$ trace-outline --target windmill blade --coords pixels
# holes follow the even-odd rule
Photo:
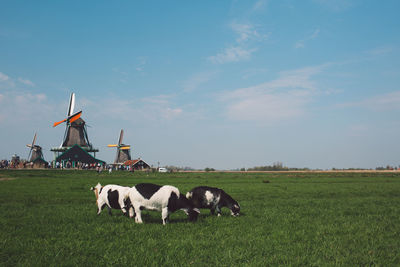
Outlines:
[[[37,133],[35,133],[32,143],[32,148],[34,146],[36,141],[37,135]]]
[[[118,144],[118,146],[121,146],[123,138],[123,137],[124,132],[122,128],[121,130],[119,139]]]
[[[110,147],[118,147],[118,145],[116,144],[110,144],[106,146]]]
[[[31,148],[29,153],[28,156],[27,160],[29,161],[30,159],[31,153],[33,149],[34,148]]]
[[[53,127],[55,127],[60,124],[67,121],[67,119],[64,119],[64,120],[57,122],[56,121],[53,125]]]
[[[74,110],[75,102],[75,93],[71,93],[69,104],[68,112],[67,115],[68,117],[72,115]]]
[[[74,122],[75,121],[81,117],[82,111],[80,111],[68,117],[67,121],[70,123]]]
[[[120,150],[129,150],[130,148],[130,146],[124,146],[120,147]]]

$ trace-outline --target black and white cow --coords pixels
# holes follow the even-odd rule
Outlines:
[[[116,209],[121,209],[124,215],[128,216],[128,209],[129,211],[129,216],[132,217],[134,216],[133,210],[129,196],[130,187],[125,187],[117,185],[110,185],[102,186],[99,182],[95,187],[91,187],[91,190],[94,191],[96,198],[96,202],[98,209],[97,215],[99,215],[104,207],[107,207],[110,215],[112,215],[111,208]]]
[[[178,210],[183,210],[188,215],[189,221],[196,221],[200,211],[194,208],[190,201],[182,194],[179,191],[176,187],[168,185],[163,186],[147,183],[141,183],[131,188],[129,195],[136,215],[135,220],[136,223],[142,223],[141,212],[144,209],[161,211],[162,219],[164,225],[168,222],[169,214]]]
[[[226,207],[230,209],[232,216],[238,216],[240,212],[240,206],[237,201],[236,201],[222,189],[212,187],[204,186],[200,186],[194,188],[187,193],[186,196],[193,204],[194,208],[209,208],[212,215],[217,210],[217,216],[221,216],[221,208]]]

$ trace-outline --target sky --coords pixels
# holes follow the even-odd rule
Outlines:
[[[71,92],[76,94],[75,110],[83,110],[82,118],[87,122],[90,142],[101,151],[95,157],[111,163],[117,150],[106,146],[117,142],[121,128],[125,131],[123,142],[132,146],[132,158],[141,158],[151,165],[225,169],[248,168],[281,162],[290,168],[372,168],[389,165],[400,166],[400,20],[398,16],[400,1],[345,0],[175,1],[38,1],[0,0],[0,159],[10,159],[13,153],[27,159],[30,150],[26,147],[37,131],[37,144],[43,147],[45,160],[51,161],[55,158],[50,148],[61,145],[65,124],[53,128],[52,124],[65,118]]]

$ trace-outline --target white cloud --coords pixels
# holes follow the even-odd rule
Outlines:
[[[250,69],[243,71],[243,79],[247,79],[254,76],[267,73],[270,70],[266,68],[256,68],[254,69]]]
[[[3,117],[2,122],[8,122],[18,124],[19,122],[32,121],[36,121],[41,119],[39,118],[49,118],[50,111],[53,109],[54,105],[48,102],[45,94],[40,93],[36,94],[29,92],[17,90],[7,91],[0,95],[0,112]]]
[[[297,49],[306,47],[305,46],[306,42],[316,39],[319,35],[320,31],[320,29],[318,28],[316,29],[306,37],[303,39],[296,42],[294,46]]]
[[[320,29],[318,28],[310,35],[309,39],[311,40],[317,38],[320,32]]]
[[[1,72],[0,73],[0,82],[8,81],[10,79],[9,76],[8,76],[5,74]]]
[[[147,64],[147,60],[146,57],[138,57],[138,59],[136,59],[140,62],[136,65],[135,70],[140,73],[143,74],[143,73],[145,69],[145,65]]]
[[[208,57],[209,61],[215,64],[222,64],[226,63],[237,62],[250,59],[252,54],[258,49],[254,48],[247,48],[245,44],[249,43],[252,41],[259,42],[268,38],[268,34],[263,34],[259,33],[254,25],[250,23],[245,23],[231,22],[230,27],[236,36],[235,44],[234,44],[229,47],[224,49],[223,52],[216,54],[218,55]]]
[[[281,72],[277,79],[254,86],[250,87],[237,89],[229,92],[225,92],[221,97],[221,101],[226,104],[226,113],[228,117],[233,120],[239,120],[256,121],[267,124],[282,120],[292,119],[306,114],[307,110],[307,104],[311,102],[317,91],[317,87],[316,82],[312,80],[312,76],[319,74],[328,64],[326,64],[315,67],[308,67],[290,71]]]
[[[233,120],[243,120],[258,121],[266,123],[270,123],[282,120],[295,118],[305,114],[305,105],[308,101],[307,94],[306,92],[301,92],[291,91],[286,93],[273,93],[275,92],[259,94],[244,94],[242,99],[236,101],[227,107],[227,112],[228,117]]]
[[[39,94],[23,93],[25,94],[16,95],[15,98],[15,103],[22,106],[22,105],[26,105],[28,106],[40,103],[46,100],[47,98],[45,94]]]
[[[392,52],[393,51],[393,47],[391,46],[380,46],[382,47],[378,47],[374,49],[367,51],[366,53],[370,55],[375,56],[384,55]]]
[[[195,90],[200,86],[205,83],[206,83],[212,79],[216,74],[216,72],[201,72],[203,73],[198,73],[192,76],[187,80],[182,83],[182,85],[184,89],[185,92],[190,92]]]
[[[295,44],[295,48],[297,49],[300,48],[304,48],[305,47],[304,40],[299,40],[301,41],[297,41]]]
[[[253,8],[253,12],[254,11],[262,10],[265,7],[267,6],[268,2],[267,0],[259,0],[254,4]]]
[[[85,107],[85,111],[95,114],[95,116],[104,120],[119,120],[131,123],[145,123],[152,122],[150,123],[158,122],[162,120],[172,120],[182,115],[184,112],[182,108],[178,107],[173,103],[174,97],[173,95],[159,95],[157,96],[147,97],[139,99],[132,98],[132,99],[121,98],[117,96],[110,96],[105,99],[99,99],[96,101],[91,101],[86,103]]]
[[[18,79],[19,82],[29,86],[35,86],[35,84],[31,81],[27,79],[19,78]]]
[[[252,53],[256,51],[256,49],[253,49],[247,50],[239,46],[235,46],[237,47],[231,47],[226,49],[221,53],[220,53],[215,56],[211,56],[207,59],[215,64],[221,64],[233,62],[236,62],[250,59]]]
[[[166,107],[168,108],[163,109],[161,113],[164,118],[168,119],[172,119],[182,114],[183,110],[180,108],[172,108]]]
[[[268,35],[260,34],[255,28],[252,24],[246,23],[248,24],[243,24],[234,22],[231,25],[232,30],[239,36],[235,39],[237,43],[241,43],[246,42],[250,40],[257,40],[257,41],[265,39],[269,36]]]
[[[170,99],[174,96],[170,95],[166,95],[162,94],[162,95],[147,97],[141,99],[142,102],[152,103],[153,104],[169,104]]]
[[[377,111],[400,110],[400,91],[393,91],[395,92],[385,93],[387,94],[378,95],[356,102],[345,103],[338,106],[345,107],[359,107],[376,111]]]

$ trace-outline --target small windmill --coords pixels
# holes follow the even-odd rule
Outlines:
[[[35,144],[37,136],[36,132],[33,139],[33,140],[31,144],[27,144],[26,146],[30,148],[29,154],[28,156],[29,162],[33,162],[34,160],[38,158],[42,158],[43,160],[43,155],[41,146]]]
[[[126,145],[122,143],[124,132],[122,128],[121,130],[119,139],[118,144],[109,144],[108,147],[117,147],[117,152],[114,164],[121,164],[127,161],[127,160],[131,160],[130,149],[130,145]]]

